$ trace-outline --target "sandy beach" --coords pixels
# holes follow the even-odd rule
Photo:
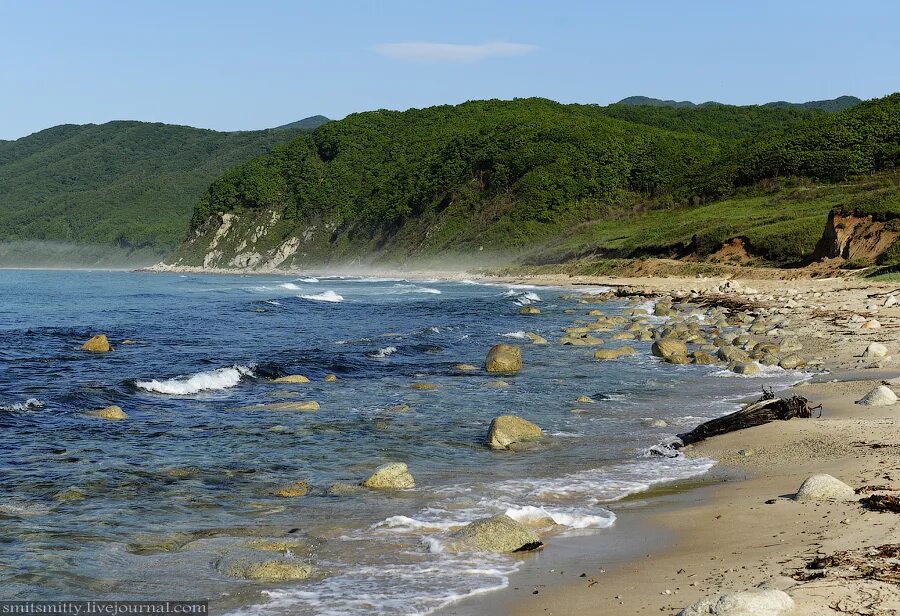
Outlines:
[[[594,543],[595,557],[577,539],[547,550],[512,577],[507,590],[467,600],[444,610],[446,614],[502,613],[523,615],[604,614],[674,614],[701,597],[764,588],[785,590],[797,604],[792,614],[895,614],[900,607],[900,593],[895,583],[879,581],[879,568],[896,567],[896,560],[864,555],[866,549],[891,544],[900,525],[897,514],[868,511],[855,501],[796,502],[794,496],[802,482],[812,474],[827,473],[866,493],[865,486],[899,490],[896,459],[900,438],[895,407],[864,407],[855,402],[879,384],[900,374],[892,357],[865,357],[867,345],[876,341],[896,353],[900,312],[888,298],[898,285],[843,278],[798,280],[742,279],[727,293],[719,292],[726,279],[659,278],[585,278],[537,276],[514,279],[517,283],[621,286],[655,295],[690,296],[694,300],[743,302],[754,313],[787,315],[817,375],[780,396],[798,394],[823,407],[821,417],[776,422],[716,437],[688,448],[686,455],[713,458],[720,463],[700,485],[671,486],[676,495],[649,495],[639,505],[623,503],[629,522],[612,530],[623,538]],[[813,559],[847,551],[875,568],[846,566],[815,570],[806,568]]]

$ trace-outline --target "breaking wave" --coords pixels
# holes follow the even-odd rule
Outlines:
[[[170,395],[190,395],[205,391],[212,391],[232,388],[239,384],[242,378],[254,376],[253,370],[246,366],[236,365],[231,367],[223,368],[165,380],[136,381],[134,386],[147,391]]]

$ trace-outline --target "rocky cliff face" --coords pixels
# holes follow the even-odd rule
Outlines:
[[[834,209],[830,214],[822,237],[817,244],[814,256],[815,260],[840,258],[849,261],[864,261],[873,262],[893,245],[900,236],[900,229],[895,220],[880,221],[871,216],[860,216],[845,213]]]

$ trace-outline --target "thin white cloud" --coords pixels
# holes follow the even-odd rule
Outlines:
[[[402,42],[381,44],[374,47],[375,51],[384,56],[395,59],[424,62],[471,63],[491,58],[521,56],[537,50],[538,46],[527,44],[503,42],[493,42],[478,44],[461,44],[418,42]]]

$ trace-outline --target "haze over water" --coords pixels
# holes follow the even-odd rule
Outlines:
[[[633,306],[624,300],[584,306],[561,290],[464,283],[284,276],[216,276],[97,272],[0,271],[0,474],[0,598],[210,598],[217,612],[316,614],[403,614],[428,612],[474,591],[503,586],[520,558],[447,552],[447,534],[468,521],[504,512],[521,521],[540,524],[545,542],[562,532],[617,532],[609,503],[660,482],[704,473],[713,462],[648,457],[647,448],[706,419],[734,409],[736,400],[769,384],[797,382],[799,375],[774,369],[757,378],[740,377],[715,366],[672,366],[651,357],[648,343],[628,341],[640,354],[609,363],[591,360],[593,349],[559,346],[559,331],[595,307],[616,315]],[[483,443],[491,418],[510,412],[540,424],[548,436],[539,447],[516,453],[491,451]],[[299,559],[314,566],[311,580],[262,586],[232,576],[233,564],[278,557]],[[324,489],[336,482],[359,483],[378,465],[393,461],[407,462],[418,486],[414,490],[327,495]],[[523,345],[524,370],[501,386],[485,373],[463,374],[453,369],[459,362],[481,366],[488,348],[501,341]],[[83,353],[78,346],[98,331],[108,334],[116,350],[103,356]],[[271,495],[273,488],[306,479],[314,486],[308,496],[289,500]],[[122,406],[130,418],[109,423],[86,414],[111,404]],[[310,400],[321,403],[317,412],[271,410],[275,405]],[[275,384],[272,377],[304,373],[313,383],[297,385]],[[524,331],[536,332],[552,341],[547,347],[529,344]],[[518,315],[521,304],[539,305],[540,316]],[[258,539],[281,541],[280,550],[264,551]],[[439,385],[433,392],[410,389],[413,382]],[[594,397],[596,405],[576,404],[579,395]],[[337,374],[338,382],[322,382],[325,374]]]

